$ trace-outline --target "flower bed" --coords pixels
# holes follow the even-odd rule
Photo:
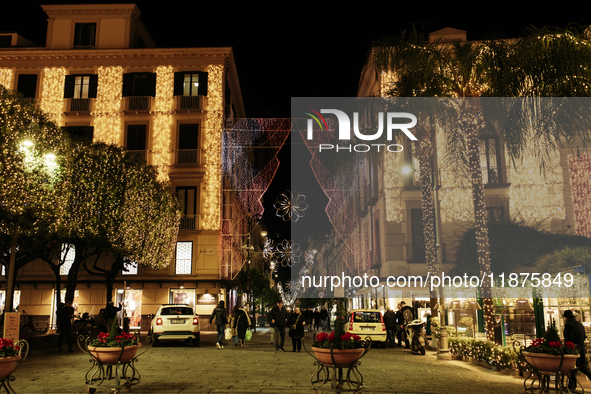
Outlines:
[[[510,368],[526,369],[526,365],[518,361],[517,355],[511,346],[501,346],[489,341],[460,338],[450,338],[449,341],[450,352],[455,356],[460,357],[469,357],[479,361],[483,361],[499,369]]]

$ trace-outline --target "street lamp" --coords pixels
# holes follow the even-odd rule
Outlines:
[[[473,335],[475,339],[476,337],[476,329],[475,331],[476,324],[477,310],[481,310],[480,304],[476,301],[469,301],[469,302],[466,307],[466,310],[472,310],[473,314]]]
[[[459,337],[458,332],[458,323],[457,312],[461,310],[462,309],[461,305],[459,301],[452,301],[450,304],[449,309],[453,311],[454,317],[454,323],[455,327],[456,337]]]

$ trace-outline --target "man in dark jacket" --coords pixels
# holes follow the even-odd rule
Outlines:
[[[579,346],[580,355],[576,362],[579,371],[591,379],[591,371],[585,361],[585,329],[583,325],[574,318],[574,313],[570,310],[566,310],[562,316],[566,319],[564,331],[564,338],[565,342],[569,341]],[[577,385],[576,378],[577,371],[570,373],[569,385],[568,386],[569,390],[575,390]]]
[[[398,346],[402,348],[402,344],[403,336],[405,340],[406,338],[404,334],[404,317],[402,312],[402,308],[405,306],[405,302],[403,301],[397,305],[398,310],[395,314],[396,318],[395,325],[396,323],[396,328],[398,340]],[[408,344],[407,347],[409,347]],[[406,339],[405,342],[406,344]]]
[[[390,347],[395,347],[396,323],[396,313],[393,312],[389,306],[384,314],[383,319],[386,328],[388,341],[390,342]]]
[[[219,348],[224,348],[223,343],[224,333],[225,327],[229,326],[227,319],[227,314],[224,301],[220,301],[217,307],[213,311],[209,323],[211,324],[215,318],[217,333],[217,339],[216,346]]]
[[[279,301],[276,306],[270,311],[269,316],[274,327],[274,335],[273,342],[276,348],[275,352],[284,351],[283,347],[285,338],[285,329],[289,316],[289,311],[285,308],[283,308],[283,301]]]
[[[58,341],[58,352],[62,352],[62,341],[65,337],[68,345],[68,351],[73,352],[71,339],[72,339],[71,329],[72,323],[72,317],[74,313],[74,309],[71,305],[71,301],[66,304],[60,302],[60,306],[56,312],[57,318],[57,327],[59,332]]]
[[[326,306],[323,306],[321,310],[320,315],[322,330],[327,330],[327,323],[329,316]]]
[[[306,319],[306,323],[308,327],[308,332],[312,331],[313,321],[313,312],[311,308],[307,308],[307,309],[304,313],[304,315]]]

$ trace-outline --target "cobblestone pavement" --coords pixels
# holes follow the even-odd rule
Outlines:
[[[305,351],[293,353],[290,338],[286,335],[285,352],[275,353],[267,329],[258,329],[252,340],[243,348],[237,348],[228,340],[224,349],[215,348],[215,333],[202,333],[201,347],[195,348],[188,344],[163,344],[159,347],[150,349],[138,359],[137,367],[141,374],[141,382],[130,389],[134,393],[266,393],[312,393],[310,378],[315,369],[312,358]],[[461,361],[437,361],[435,352],[427,352],[426,356],[412,355],[408,350],[401,348],[372,348],[362,360],[359,370],[364,376],[365,392],[370,393],[523,393],[523,378],[493,371]],[[85,393],[84,375],[90,367],[89,356],[78,350],[73,353],[56,353],[29,356],[23,366],[13,374],[17,379],[11,384],[18,394],[65,393]],[[115,381],[111,379],[98,388],[97,393],[109,393]]]

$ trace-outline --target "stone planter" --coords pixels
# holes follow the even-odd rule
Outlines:
[[[20,357],[22,356],[18,355],[16,356],[8,357],[4,357],[0,358],[0,379],[3,379],[12,373],[16,368],[18,361],[22,358]]]
[[[530,363],[533,367],[542,372],[558,372],[562,357],[553,355],[527,352],[523,351],[522,353],[528,363]],[[566,354],[564,356],[564,360],[560,369],[563,374],[575,368],[576,361],[579,356],[580,355]]]
[[[334,358],[334,366],[339,368],[343,368],[348,367],[354,364],[363,354],[365,350],[363,347],[359,349],[334,349],[332,350]],[[321,362],[325,366],[332,367],[333,363],[331,355],[331,349],[327,349],[315,347],[311,347],[317,360]]]
[[[137,354],[140,344],[134,345],[123,348],[123,354],[122,352],[122,348],[118,347],[96,347],[88,346],[88,350],[92,356],[96,358],[103,365],[116,365],[118,361],[122,364],[127,363]]]

